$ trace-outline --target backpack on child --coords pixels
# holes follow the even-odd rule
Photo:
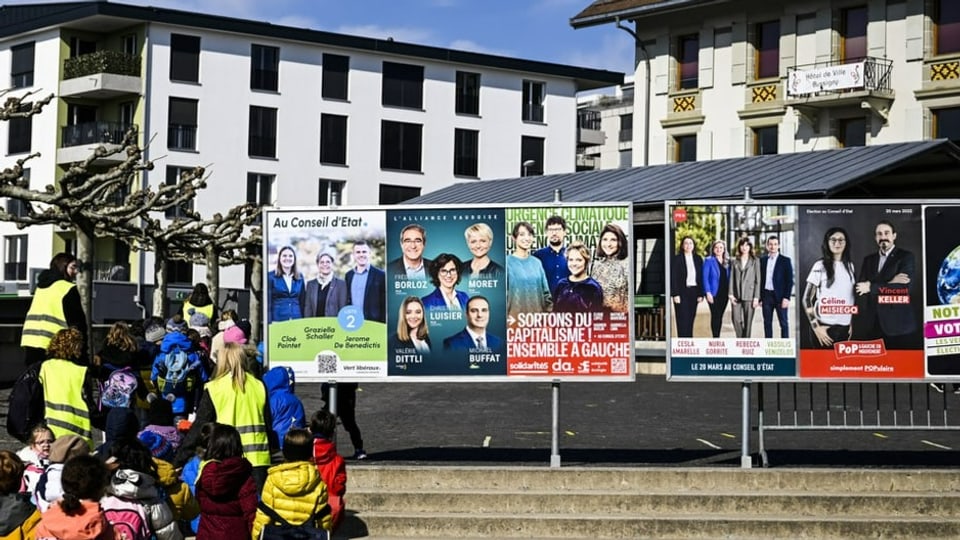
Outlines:
[[[192,389],[191,364],[188,353],[178,346],[174,346],[165,356],[163,362],[163,371],[157,379],[157,386],[161,394],[166,395],[170,394],[181,395]]]
[[[113,371],[108,377],[102,387],[100,395],[100,403],[102,407],[121,408],[130,407],[132,396],[136,390],[138,383],[137,378],[129,366]]]
[[[104,515],[107,520],[113,527],[115,534],[115,538],[129,540],[150,540],[154,538],[144,513],[130,508],[108,508],[104,510]]]
[[[330,507],[326,504],[317,512],[303,523],[298,525],[293,525],[287,521],[275,511],[261,501],[257,508],[270,518],[270,523],[264,526],[259,540],[328,540],[330,534],[324,528],[316,526],[324,516],[330,512]]]
[[[17,378],[8,397],[8,410],[17,414],[8,414],[6,428],[9,434],[22,442],[26,442],[33,427],[45,420],[45,409],[43,387],[40,378],[40,369],[42,362],[37,362],[27,367],[25,371]]]

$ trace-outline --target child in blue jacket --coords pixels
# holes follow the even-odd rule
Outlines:
[[[282,448],[284,436],[291,428],[306,428],[306,421],[304,407],[300,399],[295,395],[294,390],[295,379],[293,370],[285,366],[279,366],[270,369],[263,377],[263,382],[267,390],[272,422],[271,430],[275,432]]]
[[[195,405],[194,401],[195,387],[205,382],[208,378],[195,344],[188,338],[186,334],[178,331],[171,331],[165,335],[160,345],[160,351],[154,360],[151,376],[151,380],[156,384],[159,393],[164,397],[170,395],[174,397],[172,406],[174,415],[178,417],[186,417],[194,411]],[[177,354],[182,351],[186,357]],[[183,366],[176,365],[182,360]]]

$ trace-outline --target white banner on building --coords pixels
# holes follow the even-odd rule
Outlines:
[[[813,69],[790,71],[789,76],[787,93],[791,96],[804,95],[818,92],[855,89],[860,89],[864,87],[864,78],[865,62],[853,63]]]

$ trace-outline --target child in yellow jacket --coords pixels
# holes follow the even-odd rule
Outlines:
[[[313,447],[313,438],[310,432],[304,429],[290,429],[284,439],[283,452],[285,463],[269,468],[252,531],[252,538],[259,538],[264,528],[288,524],[304,530],[312,538],[326,538],[333,525],[327,500],[327,489],[312,461]]]

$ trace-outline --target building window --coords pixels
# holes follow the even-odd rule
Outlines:
[[[199,82],[199,69],[200,37],[177,34],[171,34],[171,38],[170,77],[171,81],[190,82]]]
[[[678,64],[678,89],[693,89],[698,88],[698,77],[699,67],[698,63],[699,51],[699,36],[695,34],[678,37],[678,54],[677,58]]]
[[[522,98],[523,102],[522,120],[530,122],[544,122],[545,83],[525,80],[523,82]]]
[[[32,86],[34,81],[34,72],[35,42],[25,43],[11,48],[12,57],[11,76],[11,84],[12,88],[22,88]]]
[[[4,268],[4,281],[27,281],[27,253],[28,235],[6,236],[6,256]]]
[[[8,154],[27,153],[31,151],[32,145],[32,115],[24,118],[11,118],[8,122]],[[24,112],[28,111],[32,108],[32,104],[21,104],[20,111]]]
[[[619,142],[631,142],[633,139],[633,113],[621,115],[619,117],[620,121]]]
[[[770,155],[778,153],[778,126],[765,126],[753,129],[753,155]]]
[[[696,161],[697,147],[697,136],[693,134],[674,137],[675,148],[674,155],[674,162],[692,162]]]
[[[838,132],[837,136],[840,147],[860,147],[866,145],[866,120],[862,116],[857,118],[843,119],[838,120]]]
[[[842,26],[841,33],[841,51],[842,55],[841,60],[848,61],[855,61],[867,57],[867,8],[864,6],[841,10],[841,22]]]
[[[137,34],[127,34],[122,37],[122,49],[123,53],[128,55],[135,56],[139,55],[138,45],[137,47],[138,39]]]
[[[935,32],[936,54],[943,54],[954,53],[960,51],[960,4],[955,0],[938,0],[936,7],[936,17]]]
[[[185,219],[191,217],[194,206],[194,198],[191,198],[179,205],[165,209],[165,217],[169,219]],[[165,184],[169,186],[178,185],[182,174],[191,172],[193,169],[189,167],[167,166]]]
[[[197,147],[197,122],[198,100],[170,97],[169,102],[168,140],[167,149],[195,151]]]
[[[331,164],[346,165],[347,123],[347,116],[328,114],[321,114],[320,139],[320,163]]]
[[[85,55],[95,53],[97,50],[97,43],[94,41],[75,36],[70,38],[69,43],[69,58],[76,58]]]
[[[340,205],[344,203],[342,195],[345,182],[336,180],[332,180],[320,179],[318,186],[318,205],[322,206],[326,206],[334,204]]]
[[[274,91],[278,90],[279,55],[280,51],[279,47],[266,46],[253,44],[251,47],[251,62],[250,85],[251,89],[257,90]]]
[[[771,21],[756,24],[755,47],[755,79],[779,77],[779,56],[780,28],[779,21]]]
[[[246,202],[262,207],[272,205],[276,198],[275,187],[275,175],[255,173],[248,173],[247,178],[247,189]]]
[[[460,114],[479,115],[480,79],[480,74],[476,73],[456,71],[456,94],[455,113]]]
[[[383,120],[381,130],[381,152],[380,165],[381,169],[391,169],[413,171],[421,171],[422,125],[418,124],[396,122]]]
[[[193,265],[189,262],[185,261],[173,260],[166,263],[166,272],[168,284],[193,284]]]
[[[330,54],[323,54],[322,59],[323,64],[322,69],[322,77],[321,94],[324,99],[335,99],[346,100],[348,96],[349,57],[340,55]]]
[[[276,158],[277,109],[254,106],[251,106],[249,116],[249,127],[248,156],[257,157]]]
[[[412,187],[380,184],[379,189],[379,204],[384,205],[397,204],[420,196],[421,189]]]
[[[387,106],[392,106],[419,109],[423,109],[423,92],[424,70],[423,66],[387,62],[383,62],[382,105]]]
[[[521,140],[521,157],[520,172],[521,176],[527,176],[540,175],[544,174],[544,138],[523,136]]]
[[[951,140],[952,142],[960,144],[960,108],[948,108],[933,110],[933,139],[945,138]]]
[[[6,203],[6,211],[11,215],[17,217],[22,217],[28,214],[27,202],[21,199],[13,197],[8,197]],[[30,178],[30,167],[22,169],[21,181],[25,183],[26,186],[29,186]]]
[[[454,175],[474,177],[478,176],[479,131],[463,129],[455,129],[454,168]]]

